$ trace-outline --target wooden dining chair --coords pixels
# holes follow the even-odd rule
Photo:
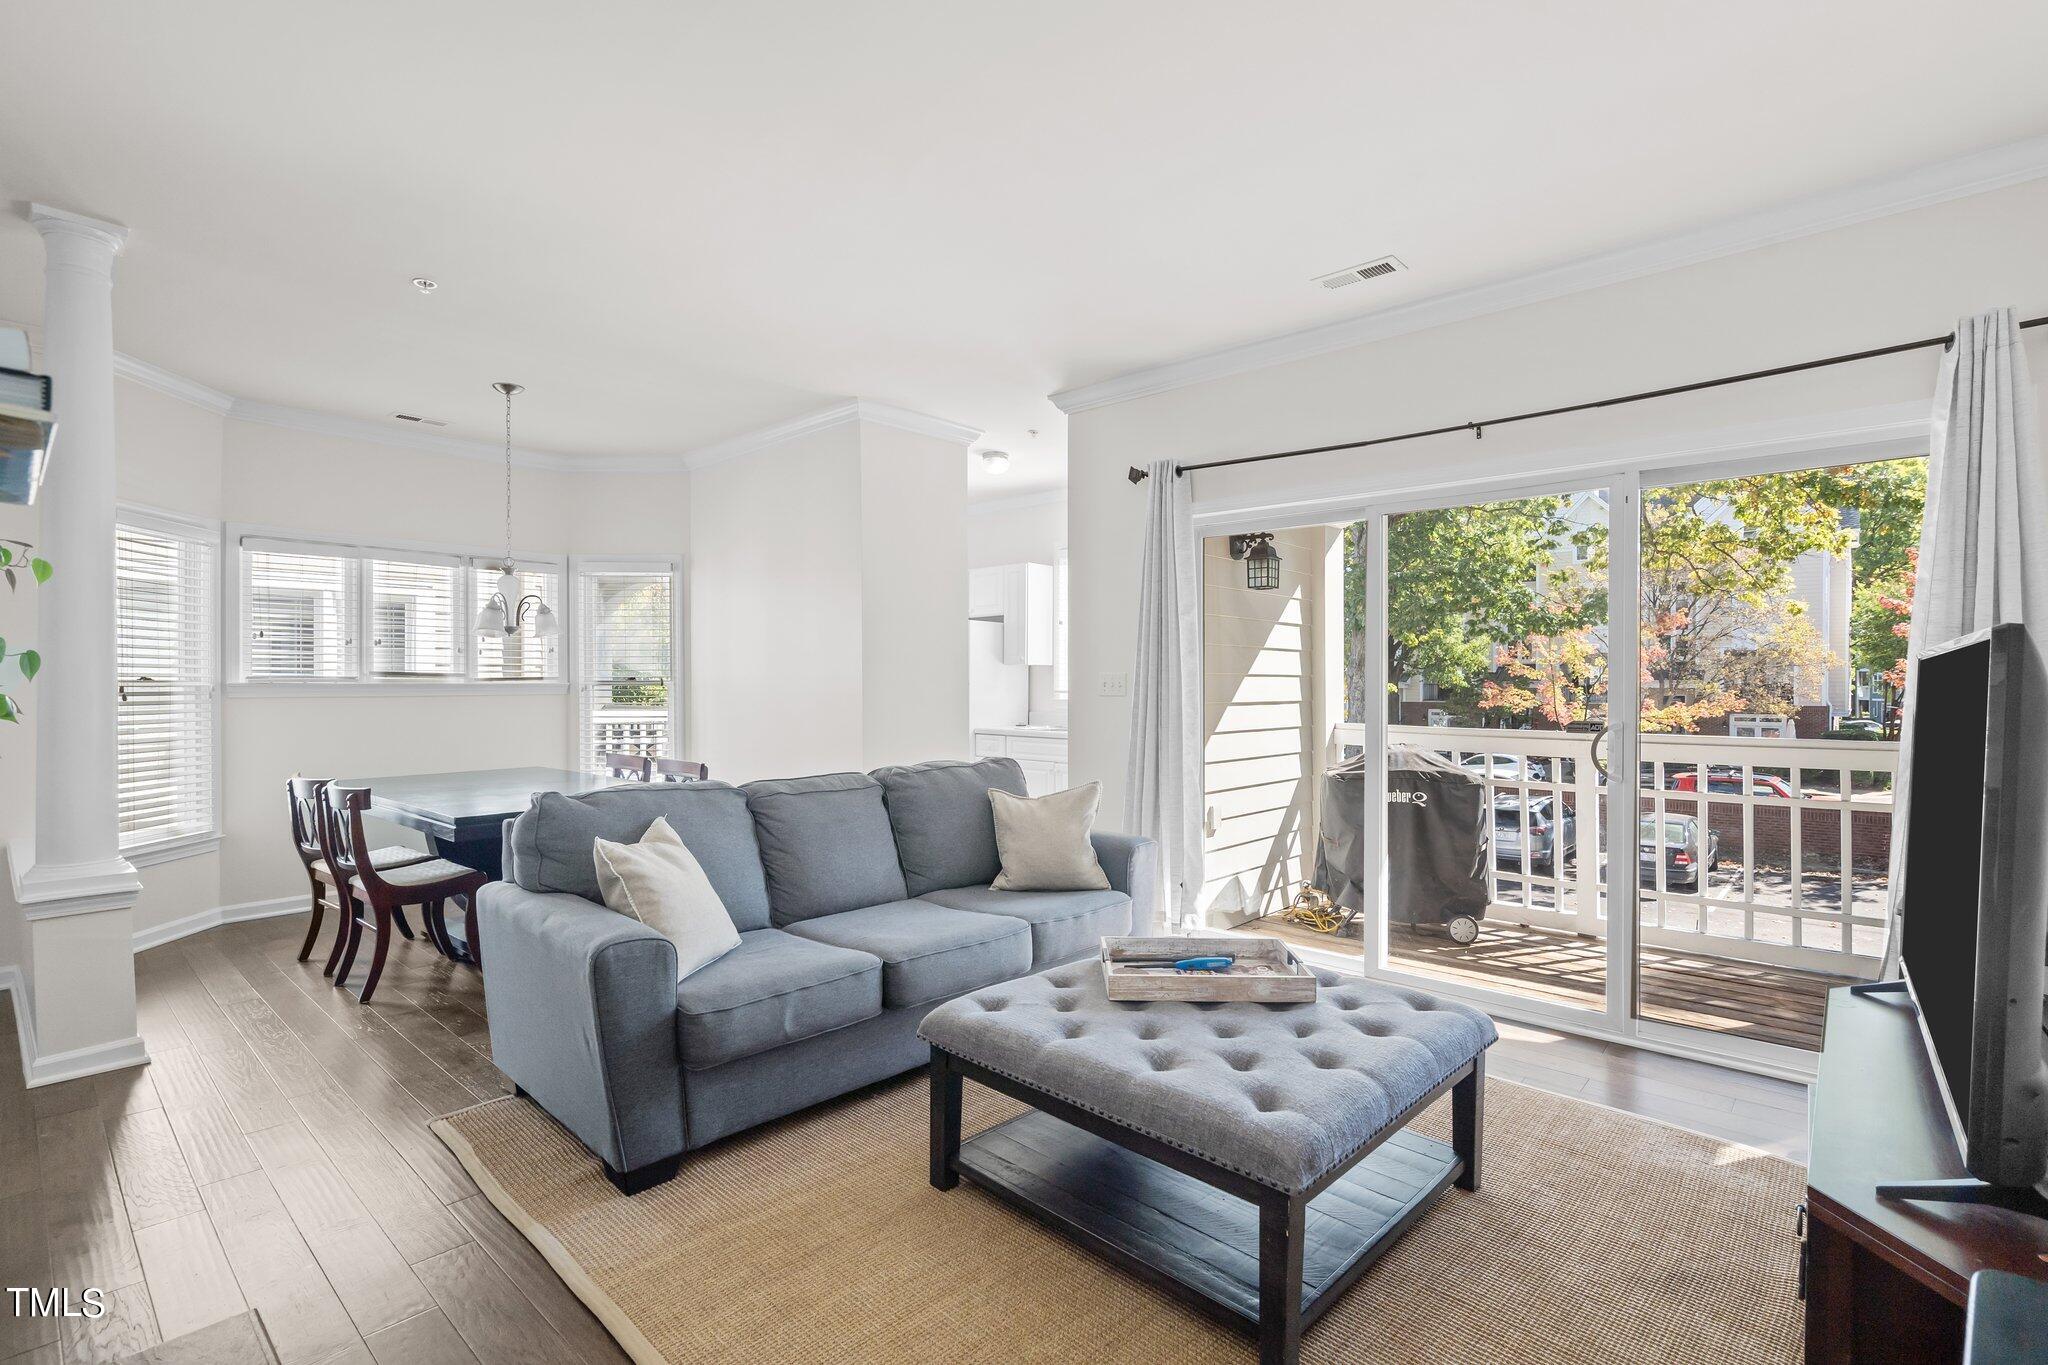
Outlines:
[[[650,780],[651,760],[645,756],[622,752],[599,753],[597,757],[599,769],[615,779],[644,782]]]
[[[651,760],[652,769],[650,781],[675,783],[708,780],[708,765],[701,762],[681,759],[656,757]]]
[[[294,847],[306,869],[310,888],[310,924],[296,960],[306,961],[314,948],[325,917],[327,893],[333,891],[338,911],[346,915],[353,896],[322,843],[320,810],[331,779],[313,779],[295,775],[286,783]],[[396,867],[427,860],[433,855],[411,847],[396,845],[373,850],[371,856],[380,867]],[[323,970],[330,975],[340,955],[343,932],[338,925],[335,943]],[[398,923],[403,937],[412,938],[412,928],[401,919]]]
[[[447,957],[462,959],[447,930],[444,911],[449,898],[464,897],[470,958],[480,963],[476,932],[475,895],[488,879],[485,873],[439,857],[397,867],[377,868],[363,822],[372,797],[369,788],[344,788],[330,784],[321,807],[327,823],[327,842],[337,858],[337,871],[348,878],[356,890],[346,922],[346,943],[333,977],[336,985],[344,985],[353,968],[366,929],[375,936],[370,968],[357,997],[365,1004],[371,999],[387,959],[393,923],[402,917],[404,905],[421,905],[423,924],[434,946]]]

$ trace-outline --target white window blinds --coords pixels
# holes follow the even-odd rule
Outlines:
[[[216,546],[211,532],[124,516],[116,528],[117,800],[120,846],[124,850],[216,832],[218,825],[215,796]]]
[[[671,686],[674,661],[672,626],[673,574],[667,570],[586,568],[577,571],[576,628],[578,646],[579,762],[584,771],[598,771],[597,754],[621,752],[653,756],[670,756],[674,712]]]
[[[242,592],[245,675],[251,679],[351,680],[359,675],[359,561],[343,552],[320,553],[314,547],[286,548],[245,540],[242,549]]]
[[[515,634],[509,636],[496,632],[477,637],[475,677],[480,681],[551,681],[560,678],[560,654],[556,640],[540,638],[535,629],[536,613],[530,608]],[[560,594],[561,576],[553,571],[518,565],[519,595],[507,605],[508,613],[517,613],[519,602],[529,595],[538,595],[559,617],[565,612]],[[472,601],[481,607],[497,589],[498,569],[477,567],[471,570]]]
[[[381,559],[368,561],[371,601],[371,668],[374,676],[398,678],[440,678],[458,675],[462,671],[461,637],[458,633],[459,570],[456,563]],[[459,627],[466,632],[467,621]]]

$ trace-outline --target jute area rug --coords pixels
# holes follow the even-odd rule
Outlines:
[[[629,1199],[618,1194],[583,1147],[531,1102],[509,1096],[441,1119],[433,1127],[496,1205],[529,1239],[641,1365],[711,1362],[1157,1362],[1242,1365],[1256,1358],[1251,1340],[1186,1309],[965,1183],[943,1195],[927,1184],[927,1086],[912,1077],[794,1117],[690,1155],[675,1180]],[[1804,1190],[1800,1167],[1748,1149],[1497,1079],[1487,1083],[1483,1190],[1449,1191],[1305,1338],[1304,1362],[1530,1365],[1760,1365],[1796,1362],[1802,1350],[1792,1213]],[[1019,1112],[1016,1103],[969,1083],[964,1127],[971,1133]],[[1418,1125],[1448,1139],[1447,1098]]]

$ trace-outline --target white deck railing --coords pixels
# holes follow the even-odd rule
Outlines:
[[[1639,875],[1637,827],[1642,816],[1694,817],[1686,841],[1701,873],[1696,889],[1671,887],[1668,855],[1660,851],[1651,878],[1641,883],[1639,940],[1651,946],[1866,978],[1876,975],[1884,948],[1891,791],[1899,753],[1896,742],[1748,739],[1706,735],[1644,735],[1629,836],[1613,840],[1605,799],[1608,786],[1591,760],[1592,736],[1579,733],[1393,725],[1388,741],[1440,753],[1484,779],[1489,809],[1505,794],[1520,834],[1518,859],[1508,866],[1489,856],[1490,916],[1591,935],[1606,933],[1605,865],[1624,847],[1627,875]],[[1570,850],[1550,864],[1532,862],[1527,826],[1531,800],[1552,797],[1552,811],[1570,809],[1575,827]],[[1364,741],[1362,725],[1333,727],[1333,757]],[[1688,771],[1699,788],[1736,775],[1735,790],[1677,791],[1673,781]],[[1716,846],[1719,865],[1706,868],[1707,853]]]

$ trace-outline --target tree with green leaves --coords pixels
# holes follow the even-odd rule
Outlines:
[[[10,590],[18,589],[20,574],[24,569],[38,586],[47,582],[53,571],[49,561],[33,554],[33,546],[25,541],[0,538],[0,573]],[[32,681],[40,670],[42,660],[38,651],[32,648],[11,650],[5,639],[0,639],[0,662],[11,657],[24,683]],[[0,721],[18,723],[24,712],[18,697],[0,688]]]
[[[1559,496],[1412,512],[1388,519],[1388,679],[1393,686],[1410,677],[1426,677],[1448,692],[1473,694],[1495,665],[1495,647],[1557,624],[1550,606],[1540,599],[1538,589],[1564,546],[1578,545],[1589,554],[1599,550],[1605,529],[1575,525],[1567,516],[1569,501]],[[1346,531],[1347,719],[1357,723],[1365,718],[1365,526],[1359,522]],[[1605,615],[1602,597],[1586,601],[1584,623]]]

